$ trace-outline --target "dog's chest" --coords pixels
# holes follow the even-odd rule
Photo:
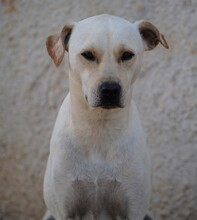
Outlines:
[[[116,161],[115,163],[114,159],[109,160],[109,158],[104,158],[100,155],[96,154],[92,154],[85,158],[78,157],[78,159],[73,163],[71,163],[70,172],[72,179],[75,178],[85,179],[86,181],[95,182],[100,179],[111,179],[118,178],[118,175],[119,171],[123,169],[123,165],[122,161]]]
[[[70,216],[82,216],[90,212],[95,216],[99,216],[97,215],[103,213],[106,215],[115,216],[127,216],[128,203],[126,193],[126,187],[124,182],[120,179],[118,174],[122,168],[119,166],[115,166],[111,163],[102,159],[95,155],[86,161],[80,162],[76,162],[74,167],[70,171],[70,178],[71,182],[68,198],[75,198],[71,206],[70,199],[67,205]]]
[[[66,149],[71,153],[66,153],[66,162],[68,166],[67,169],[69,171],[71,179],[79,178],[82,179],[88,179],[87,181],[95,182],[96,180],[103,179],[115,179],[120,180],[126,176],[130,176],[132,168],[128,169],[128,166],[135,168],[135,164],[132,165],[133,157],[135,157],[135,149],[131,150],[129,146],[130,143],[124,143],[120,140],[107,138],[99,138],[99,140],[92,138],[87,137],[85,140],[79,139],[81,141],[74,142],[70,146],[70,150]]]
[[[135,194],[139,191],[142,192],[144,188],[143,170],[141,165],[142,159],[136,139],[129,138],[127,133],[121,133],[120,130],[113,130],[114,133],[107,132],[107,133],[102,130],[98,130],[97,133],[86,130],[86,133],[82,135],[76,132],[68,133],[63,142],[61,139],[61,146],[54,156],[54,174],[53,178],[58,200],[61,200],[64,208],[66,208],[69,217],[80,216],[82,217],[88,213],[92,213],[98,220],[97,216],[101,214],[108,215],[112,218],[119,216],[124,217],[128,215],[129,198],[130,194]]]
[[[133,146],[134,144],[131,140],[127,139],[122,135],[122,138],[112,138],[108,135],[107,137],[99,138],[97,134],[94,137],[86,136],[86,139],[78,138],[77,141],[70,140],[67,149],[62,155],[62,161],[64,161],[67,178],[68,178],[72,181],[79,180],[83,182],[80,182],[87,185],[90,184],[94,185],[98,189],[103,188],[101,189],[107,188],[110,182],[118,181],[119,183],[124,182],[130,181],[137,173],[140,173],[139,168],[140,170],[139,162],[140,164],[139,151]]]

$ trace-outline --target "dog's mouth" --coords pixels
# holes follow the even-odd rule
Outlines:
[[[121,106],[98,106],[100,107],[104,109],[110,110],[109,109],[124,108]]]
[[[87,96],[85,96],[85,98],[87,102],[91,107],[96,108],[102,108],[107,110],[120,108],[124,108],[124,106],[121,101],[121,98],[119,97],[106,97],[108,98],[98,97],[98,98],[96,102],[92,104],[89,103]]]
[[[106,98],[101,98],[97,105],[97,107],[100,107],[104,109],[112,109],[119,108],[123,108],[123,105],[122,105],[119,97],[104,97]]]

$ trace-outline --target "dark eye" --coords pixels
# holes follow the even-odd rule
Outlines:
[[[91,51],[86,51],[80,54],[87,60],[90,61],[92,61],[92,62],[96,60],[96,58]]]
[[[134,53],[133,53],[129,51],[125,51],[120,58],[121,63],[122,62],[130,60],[134,57]]]

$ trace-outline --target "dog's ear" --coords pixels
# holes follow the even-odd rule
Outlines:
[[[62,30],[60,34],[49,36],[46,40],[46,44],[47,50],[50,56],[53,60],[56,66],[59,66],[63,59],[65,52],[65,50],[68,51],[68,44],[69,40],[73,27],[73,25],[65,25]]]
[[[168,49],[169,47],[167,42],[164,37],[155,26],[151,23],[147,21],[141,20],[141,21],[134,22],[137,26],[139,30],[141,36],[144,43],[144,50],[146,51],[154,49],[160,42],[164,47]]]

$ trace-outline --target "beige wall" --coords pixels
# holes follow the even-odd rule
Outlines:
[[[130,20],[147,19],[153,22],[165,35],[171,48],[167,51],[160,46],[155,50],[145,54],[141,77],[137,81],[134,94],[143,122],[151,152],[153,169],[153,179],[152,212],[156,220],[197,220],[197,214],[197,4],[196,0],[140,0],[136,1],[132,0],[92,0],[87,1],[73,0],[37,0],[33,1],[19,0],[12,1],[2,0],[0,4],[0,218],[12,220],[17,219],[23,220],[40,219],[45,209],[42,197],[42,183],[48,153],[50,137],[55,119],[63,98],[68,90],[67,69],[62,65],[58,70],[54,66],[46,53],[45,44],[45,37],[60,30],[66,21],[76,21],[86,17],[102,13],[108,13],[124,17]]]

